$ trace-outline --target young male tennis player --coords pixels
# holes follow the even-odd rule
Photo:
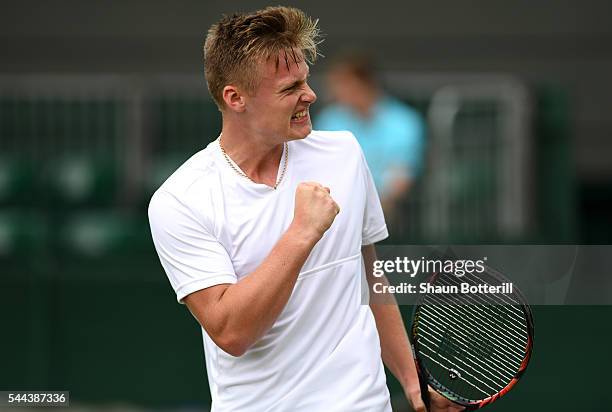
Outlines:
[[[154,194],[148,211],[154,244],[179,302],[184,302],[202,326],[206,364],[214,411],[391,411],[381,358],[400,381],[413,407],[422,412],[418,381],[407,338],[397,305],[362,306],[364,259],[375,259],[374,243],[387,237],[387,230],[374,185],[358,143],[349,132],[313,132],[308,110],[317,97],[307,83],[309,64],[317,58],[318,24],[296,8],[274,7],[252,13],[225,17],[209,29],[204,48],[206,76],[210,92],[221,112],[224,124],[219,138],[188,160]],[[444,411],[450,405],[441,398],[437,399]]]

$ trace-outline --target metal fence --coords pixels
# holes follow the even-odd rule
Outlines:
[[[220,130],[220,114],[208,96],[203,79],[195,76],[2,76],[0,80],[0,205],[19,204],[19,194],[28,193],[30,207],[61,208],[68,203],[97,207],[136,209],[143,206],[154,189],[184,160],[216,137]],[[532,107],[527,89],[516,79],[502,75],[438,76],[419,76],[388,72],[385,77],[398,96],[421,111],[428,124],[427,162],[424,174],[406,201],[403,219],[395,230],[395,241],[469,241],[517,239],[529,232],[532,202],[530,183],[532,149],[530,143],[529,129]]]

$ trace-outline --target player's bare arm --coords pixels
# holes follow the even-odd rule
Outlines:
[[[382,297],[389,300],[383,302],[370,304],[376,323],[380,338],[382,358],[385,364],[402,385],[406,397],[415,411],[420,412],[426,411],[422,398],[416,367],[412,356],[409,342],[401,315],[393,295]],[[443,411],[456,412],[464,409],[443,397],[433,390],[429,394],[431,401],[430,412]],[[374,244],[362,247],[362,254],[364,259],[368,284],[371,285],[374,281],[378,282],[382,281],[386,282],[385,278],[374,278],[372,274],[373,263],[377,258]]]
[[[185,302],[193,314],[215,343],[226,352],[234,356],[240,356],[271,328],[288,301],[301,269],[312,249],[331,225],[339,211],[338,205],[333,200],[328,189],[317,183],[310,182],[301,184],[296,188],[294,217],[290,226],[263,262],[258,268],[236,284],[226,284],[218,285],[193,293],[185,298]]]

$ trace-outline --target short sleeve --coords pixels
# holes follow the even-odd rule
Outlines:
[[[359,151],[361,156],[360,166],[362,170],[363,182],[365,189],[366,198],[362,232],[362,245],[365,246],[382,240],[388,237],[388,232],[384,217],[382,206],[375,186],[373,178],[369,169],[365,158],[360,147]]]
[[[161,263],[170,282],[176,293],[178,302],[183,304],[182,299],[193,292],[219,284],[232,284],[238,282],[235,274],[231,260],[225,249],[206,226],[194,216],[193,212],[170,193],[162,191],[157,191],[151,200],[148,212],[152,238]]]

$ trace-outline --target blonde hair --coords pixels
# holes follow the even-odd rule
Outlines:
[[[224,87],[229,84],[234,84],[244,88],[247,93],[254,93],[260,80],[258,64],[271,58],[275,58],[277,67],[280,62],[279,55],[284,51],[284,64],[289,65],[291,60],[297,64],[300,58],[295,52],[300,50],[308,64],[313,64],[318,55],[317,46],[322,42],[317,20],[313,20],[298,8],[279,7],[270,7],[251,13],[225,16],[209,29],[204,45],[204,68],[209,91],[220,110],[224,107],[222,92]]]

